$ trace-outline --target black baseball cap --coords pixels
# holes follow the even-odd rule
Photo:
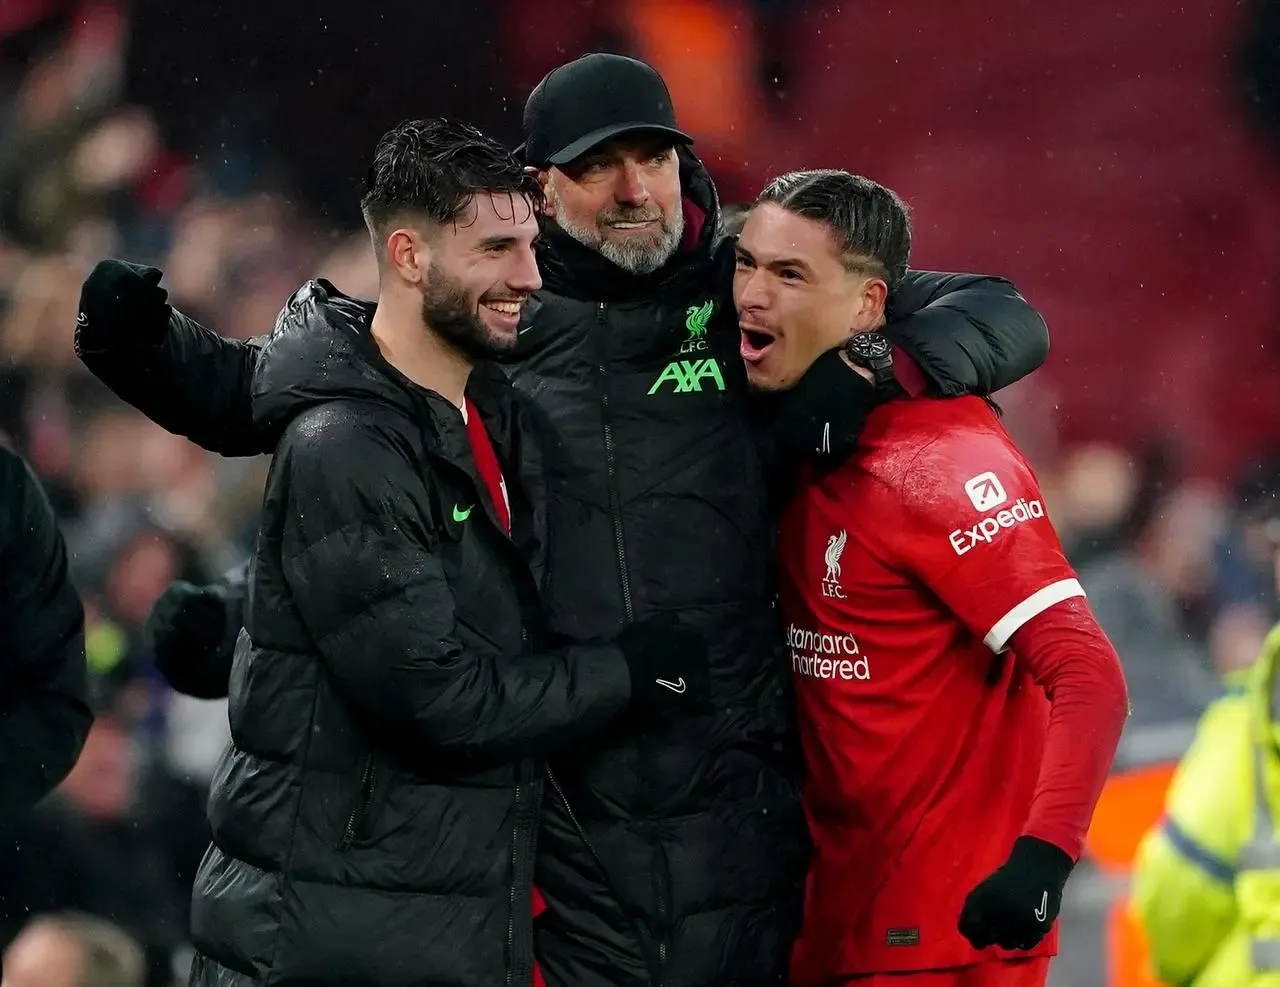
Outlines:
[[[677,128],[672,100],[666,85],[656,70],[642,61],[617,54],[592,53],[552,70],[533,90],[526,103],[523,120],[524,144],[515,151],[528,165],[564,165],[608,140],[628,133],[649,133],[670,137],[677,144],[692,144],[692,138]]]

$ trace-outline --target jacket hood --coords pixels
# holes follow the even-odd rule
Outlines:
[[[407,387],[415,386],[399,375],[381,356],[369,332],[375,304],[346,296],[325,279],[308,281],[287,300],[259,356],[252,384],[253,419],[257,426],[278,435],[291,420],[312,406],[341,398],[374,401],[391,404],[412,415],[416,402]]]
[[[292,419],[313,406],[339,399],[377,402],[396,408],[440,441],[445,434],[463,434],[459,410],[443,396],[411,381],[385,360],[369,332],[376,303],[347,296],[325,279],[307,281],[289,298],[259,355],[252,383],[252,408],[254,423],[275,441]],[[505,447],[517,413],[506,373],[494,364],[483,360],[475,365],[465,388],[498,443]]]
[[[701,161],[688,147],[677,146],[683,203],[686,219],[686,240],[665,266],[650,274],[636,275],[624,270],[567,234],[552,220],[544,220],[538,255],[544,290],[576,298],[612,301],[644,297],[686,279],[703,278],[715,262],[717,248],[725,237],[718,195],[710,175]]]

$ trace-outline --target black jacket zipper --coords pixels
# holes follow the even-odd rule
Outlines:
[[[366,759],[361,775],[360,798],[356,806],[350,814],[338,849],[344,852],[350,849],[355,839],[358,828],[368,813],[372,801],[376,776],[376,768],[373,757],[369,755]]]
[[[602,415],[602,426],[607,470],[609,503],[615,543],[616,557],[624,610],[625,622],[629,624],[634,620],[634,614],[621,513],[620,494],[617,488],[615,450],[609,412],[609,398],[607,382],[607,361],[604,355],[607,339],[605,330],[606,320],[606,303],[600,301],[597,308],[597,321],[601,327],[600,338],[601,359],[598,365]]]
[[[522,786],[518,782],[514,793],[515,807],[515,821],[512,842],[511,860],[512,866],[512,875],[509,896],[509,908],[507,946],[509,960],[506,973],[506,984],[510,987],[515,969],[518,964],[515,954],[515,914],[518,880],[518,843],[519,839]]]
[[[620,493],[617,486],[615,449],[610,418],[606,350],[608,344],[606,310],[606,303],[600,302],[597,307],[600,341],[599,384],[602,412],[602,425],[608,484],[609,505],[615,543],[616,558],[622,596],[625,622],[629,624],[635,621],[629,571],[627,566]],[[653,987],[662,987],[667,951],[667,897],[666,874],[655,874],[654,887],[658,924],[657,930],[658,948],[656,967],[647,947],[647,941],[643,927],[638,929],[645,960],[650,969]],[[552,776],[552,783],[564,804],[571,820],[607,878],[607,873],[576,820],[564,794]],[[620,897],[614,892],[621,906],[626,908]]]
[[[631,914],[625,901],[613,886],[608,871],[577,818],[564,792],[550,766],[546,765],[545,772],[547,778],[556,794],[559,798],[574,829],[584,844],[597,867],[606,887],[618,903],[620,909],[631,918],[644,963],[648,969],[651,980],[651,987],[662,987],[663,979],[662,974],[666,956],[665,940],[659,947],[658,958],[653,958],[648,943],[648,937],[641,921]]]
[[[533,964],[531,936],[517,936],[515,929],[517,894],[521,886],[525,883],[521,868],[531,866],[532,851],[528,844],[532,826],[527,820],[528,812],[525,807],[526,798],[532,803],[534,796],[530,766],[528,760],[519,762],[514,799],[515,806],[511,856],[512,874],[509,896],[509,907],[507,947],[509,960],[506,972],[506,984],[510,987],[515,976],[519,975],[521,984],[531,983]]]

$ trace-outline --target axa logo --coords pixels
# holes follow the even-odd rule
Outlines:
[[[673,384],[673,393],[702,392],[705,381],[708,389],[725,391],[725,384],[721,370],[716,360],[712,358],[673,361],[668,363],[646,394],[653,395],[668,383]]]
[[[1009,508],[983,518],[972,527],[954,529],[949,536],[950,544],[957,555],[961,556],[982,544],[987,544],[1004,531],[1024,522],[1045,517],[1045,512],[1041,501],[1037,500],[1028,501],[1020,498]]]
[[[687,338],[680,347],[680,353],[684,354],[707,350],[708,346],[707,338],[708,323],[714,313],[715,305],[714,300],[709,300],[698,306],[690,306],[686,313],[686,329],[688,334]]]
[[[821,590],[824,597],[831,598],[844,599],[845,595],[840,583],[841,573],[840,560],[845,549],[847,541],[847,533],[844,529],[829,537],[824,557],[826,567],[825,574],[821,581]]]

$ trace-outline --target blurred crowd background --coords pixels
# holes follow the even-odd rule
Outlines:
[[[61,513],[89,614],[88,650],[100,716],[76,770],[25,833],[0,838],[0,949],[40,914],[63,918],[29,931],[20,946],[64,957],[105,935],[83,915],[107,917],[144,949],[145,976],[123,959],[94,983],[162,985],[183,980],[188,891],[206,842],[203,791],[227,733],[225,705],[171,695],[153,670],[139,630],[155,598],[175,577],[207,582],[246,557],[254,534],[265,463],[219,459],[167,434],[117,402],[74,359],[72,337],[80,281],[97,258],[114,255],[163,267],[172,301],[191,315],[235,338],[266,333],[285,297],[305,278],[325,275],[350,294],[374,296],[377,276],[356,209],[355,182],[379,133],[405,116],[462,115],[514,145],[524,96],[548,68],[593,48],[628,52],[656,64],[728,203],[747,201],[771,174],[790,167],[840,166],[895,187],[915,210],[917,267],[1002,273],[1048,316],[1054,348],[1047,367],[1000,396],[1009,425],[1039,470],[1051,513],[1127,668],[1134,708],[1119,768],[1176,759],[1223,675],[1250,662],[1278,609],[1266,527],[1280,486],[1279,311],[1280,295],[1280,4],[1272,0],[1048,4],[1030,0],[941,5],[931,0],[543,0],[535,5],[497,0],[192,4],[176,16],[157,0],[3,0],[0,4],[0,438],[31,459]],[[1123,891],[1123,869],[1084,865],[1073,881],[1055,986],[1111,984],[1107,915]],[[12,949],[6,986],[69,987],[78,982],[52,959],[16,968]]]

